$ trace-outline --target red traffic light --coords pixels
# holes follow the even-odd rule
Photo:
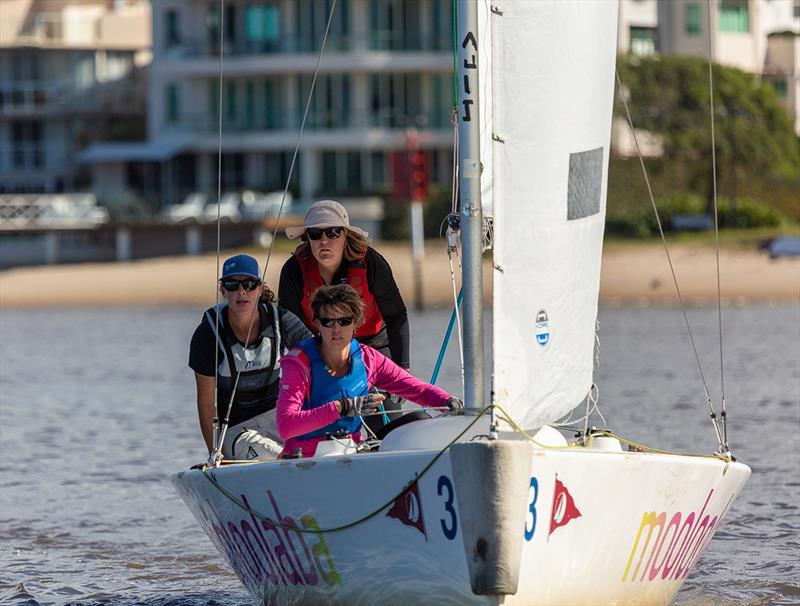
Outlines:
[[[427,157],[423,151],[414,151],[409,154],[410,165],[411,167],[410,174],[411,198],[415,201],[423,201],[427,198],[428,192]]]

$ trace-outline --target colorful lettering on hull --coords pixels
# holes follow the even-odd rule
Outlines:
[[[698,514],[691,512],[687,515],[682,512],[676,512],[670,516],[667,512],[645,512],[643,516],[634,540],[621,581],[636,581],[677,580],[685,577],[699,558],[727,512],[734,497],[732,494],[721,513],[716,515],[712,513],[704,514],[714,492],[713,488],[708,494]],[[654,540],[653,533],[658,530]],[[636,562],[635,568],[631,567]]]
[[[273,493],[269,489],[265,495],[272,508],[270,518],[280,526],[267,519],[258,519],[246,496],[241,494],[241,499],[248,513],[248,517],[224,523],[210,500],[197,504],[212,541],[247,588],[259,594],[266,583],[276,586],[297,585],[315,586],[323,582],[328,585],[342,584],[342,580],[338,573],[322,533],[307,535],[316,542],[310,547],[306,541],[306,534],[299,531],[300,527],[292,517],[282,515]],[[321,530],[313,515],[307,514],[300,518],[302,529]]]

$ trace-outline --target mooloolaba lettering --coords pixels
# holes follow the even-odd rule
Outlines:
[[[268,490],[266,495],[273,511],[272,519],[257,518],[245,495],[240,496],[248,514],[247,518],[223,522],[211,501],[200,504],[200,512],[213,542],[248,589],[256,590],[266,582],[276,586],[295,585],[317,586],[321,580],[328,585],[341,584],[342,580],[338,573],[322,533],[311,535],[315,542],[310,546],[296,521],[288,515],[282,515],[274,495]],[[309,513],[299,519],[303,529],[321,530],[317,520]]]
[[[682,512],[675,512],[671,516],[666,512],[645,512],[638,528],[621,581],[638,581],[675,580],[684,578],[700,556],[727,512],[733,499],[733,494],[719,515],[710,513],[703,516],[715,490],[710,490],[698,514],[691,512],[687,515]],[[635,560],[635,568],[631,568]]]

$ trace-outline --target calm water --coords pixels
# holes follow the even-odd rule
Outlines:
[[[193,378],[186,365],[188,340],[202,310],[154,308],[0,312],[0,604],[137,604],[183,606],[251,604],[235,577],[228,571],[168,483],[169,475],[205,458],[195,414]],[[796,308],[749,308],[725,310],[725,354],[730,442],[735,454],[754,469],[752,478],[678,598],[678,604],[800,604],[800,311]],[[715,446],[698,376],[679,311],[651,309],[614,309],[601,312],[600,396],[609,427],[634,440],[670,449],[710,452]],[[428,379],[449,313],[436,312],[413,316],[414,372]],[[711,389],[719,392],[716,310],[693,310],[690,314]],[[457,355],[451,348],[441,385],[458,390]]]

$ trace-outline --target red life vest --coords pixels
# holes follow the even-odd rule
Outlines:
[[[348,264],[346,283],[355,289],[360,296],[364,304],[365,321],[356,331],[354,336],[357,338],[375,335],[379,332],[383,324],[383,319],[374,297],[369,289],[364,258]],[[311,307],[311,299],[318,288],[325,285],[319,270],[318,263],[310,252],[304,258],[296,257],[300,266],[303,276],[303,296],[301,302],[301,306],[303,313],[303,320],[310,330],[316,332],[316,328],[313,322],[313,313]]]

